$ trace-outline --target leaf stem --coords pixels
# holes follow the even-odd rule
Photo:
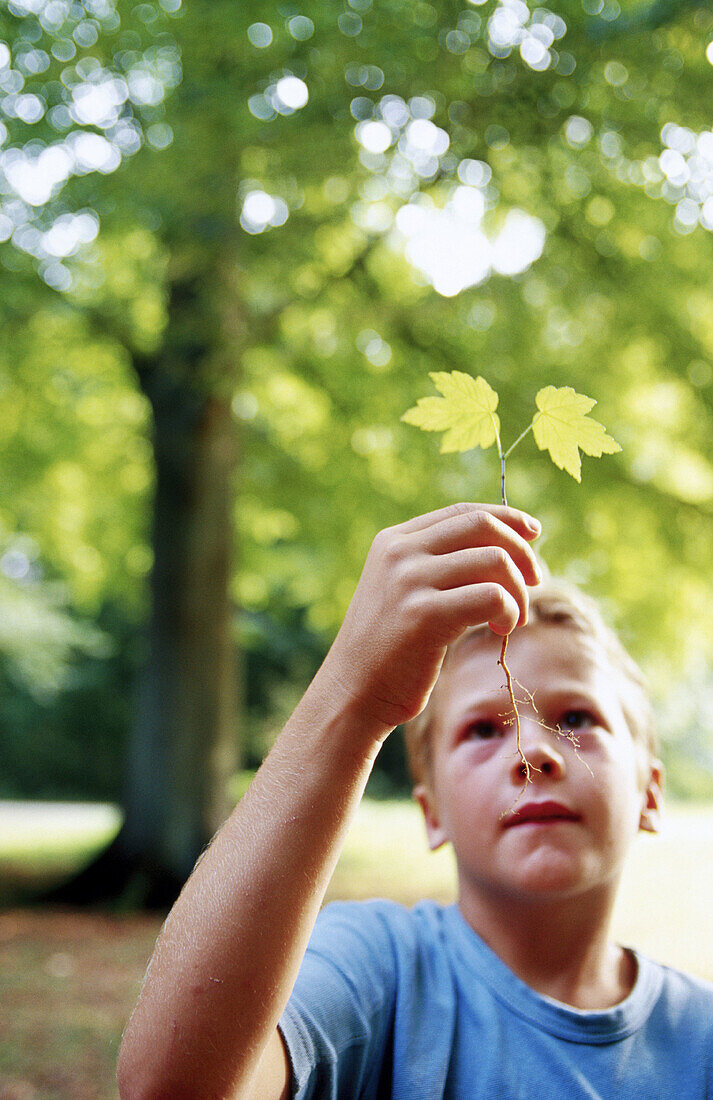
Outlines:
[[[489,411],[489,413],[493,427],[497,445],[498,453],[501,458],[503,457],[502,446],[496,420],[494,415],[492,411]]]
[[[492,412],[489,413],[491,419],[496,440],[497,448],[501,464],[501,492],[502,504],[507,506],[505,482],[505,460],[507,456],[503,452],[502,445],[498,429],[496,420]]]

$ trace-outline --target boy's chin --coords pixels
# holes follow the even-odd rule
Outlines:
[[[585,866],[577,859],[550,856],[547,860],[543,860],[539,865],[534,861],[517,876],[520,890],[534,898],[558,900],[571,899],[580,894],[585,896],[594,888],[601,885],[601,881],[604,876],[597,873],[597,869]]]
[[[586,896],[594,889],[605,885],[606,875],[598,875],[595,868],[582,866],[581,860],[564,853],[549,853],[546,858],[530,858],[520,866],[510,865],[507,875],[474,884],[476,891],[483,888],[486,893],[508,898],[512,902],[540,904],[549,901],[555,902],[574,899],[579,895]],[[467,882],[461,877],[461,892]]]

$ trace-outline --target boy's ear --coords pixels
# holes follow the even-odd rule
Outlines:
[[[437,850],[449,839],[441,823],[434,795],[425,784],[419,784],[413,788],[413,796],[420,806],[424,817],[425,824],[429,847],[431,851]]]
[[[664,766],[660,760],[654,758],[649,765],[649,774],[645,792],[645,803],[640,816],[639,830],[654,833],[659,831],[661,814],[662,794],[664,782]]]

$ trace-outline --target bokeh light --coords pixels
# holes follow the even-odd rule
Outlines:
[[[283,225],[288,218],[289,210],[284,200],[272,196],[262,190],[257,189],[248,191],[243,200],[240,216],[240,224],[245,231],[253,235],[261,233],[270,228]]]
[[[406,257],[427,279],[438,293],[446,297],[451,297],[470,287],[481,284],[494,272],[504,275],[513,275],[525,271],[541,255],[545,240],[545,228],[541,221],[517,209],[508,212],[501,228],[491,236],[487,235],[482,225],[486,204],[483,193],[478,189],[463,185],[456,188],[446,205],[440,209],[421,198],[402,207],[396,216],[397,246],[403,241]]]
[[[257,22],[250,25],[248,29],[247,34],[249,40],[253,46],[259,49],[265,49],[272,43],[273,37],[272,31],[269,25],[263,22]]]
[[[275,94],[278,102],[285,109],[291,112],[299,110],[307,104],[309,95],[307,86],[304,81],[293,75],[282,77],[275,86]]]

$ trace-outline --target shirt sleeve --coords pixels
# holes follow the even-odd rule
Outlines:
[[[382,1073],[387,1072],[394,1010],[396,984],[393,943],[382,906],[389,903],[367,902],[363,903],[334,903],[326,907],[319,916],[293,992],[279,1025],[288,1050],[292,1069],[292,1096],[302,1100],[313,1097],[323,1100],[377,1096]]]

